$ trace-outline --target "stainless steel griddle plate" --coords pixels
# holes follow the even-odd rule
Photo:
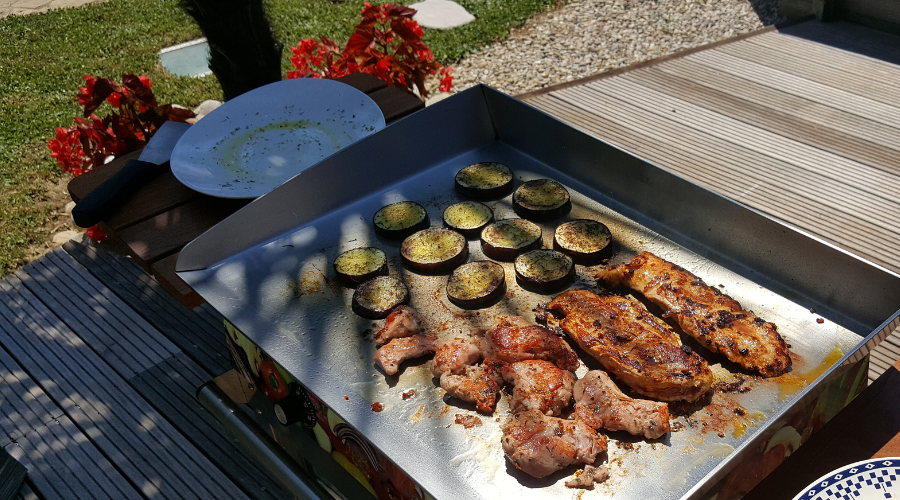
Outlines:
[[[761,380],[748,394],[728,396],[755,415],[746,432],[718,435],[688,428],[628,453],[614,444],[621,436],[611,439],[610,459],[620,459],[610,480],[583,498],[697,498],[778,428],[786,414],[810,400],[840,373],[840,367],[863,356],[899,322],[900,277],[676,176],[482,85],[410,116],[332,156],[244,208],[184,248],[177,263],[180,275],[221,313],[436,498],[553,498],[572,495],[562,484],[571,470],[538,481],[518,472],[504,459],[499,443],[500,421],[481,415],[484,425],[468,430],[453,424],[455,414],[474,411],[446,398],[424,365],[412,363],[397,377],[385,377],[373,367],[374,343],[362,334],[380,324],[355,316],[349,308],[351,291],[337,285],[330,265],[338,254],[353,247],[377,246],[389,254],[391,273],[405,279],[428,328],[448,339],[473,326],[490,325],[499,314],[521,314],[533,320],[533,307],[551,298],[524,291],[516,285],[511,265],[507,263],[507,298],[483,312],[464,312],[449,303],[444,292],[445,277],[414,275],[399,266],[399,243],[378,238],[371,227],[371,215],[383,205],[404,199],[420,202],[437,222],[444,208],[460,200],[452,185],[457,170],[477,161],[499,161],[513,168],[517,184],[535,178],[552,178],[564,184],[572,193],[573,211],[563,219],[544,224],[545,246],[551,246],[553,230],[560,221],[591,217],[609,226],[616,242],[612,263],[623,262],[639,251],[648,250],[681,265],[738,299],[744,306],[777,325],[800,359],[794,364],[798,373],[816,366],[835,353],[841,359],[806,389],[784,395],[778,383]],[[491,204],[498,219],[514,216],[509,196]],[[581,268],[576,286],[595,286],[591,276]],[[470,261],[484,258],[477,243],[472,242]],[[400,393],[414,387],[417,397],[404,401]],[[369,404],[381,401],[385,411],[373,414]],[[496,416],[505,419],[506,402],[502,400]]]

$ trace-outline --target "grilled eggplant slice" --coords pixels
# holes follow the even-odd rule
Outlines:
[[[351,249],[341,254],[335,259],[333,266],[338,280],[350,287],[354,287],[373,278],[388,274],[387,258],[382,250],[372,247]]]
[[[513,185],[513,173],[506,165],[495,162],[481,162],[463,168],[455,175],[455,185],[457,190],[466,197],[477,199],[496,199],[505,196],[511,189]]]
[[[554,293],[561,290],[574,282],[575,276],[575,268],[573,260],[567,255],[555,250],[547,249],[538,249],[523,254],[516,258],[514,265],[518,284],[527,290],[544,294]]]
[[[450,206],[444,211],[443,216],[444,223],[447,227],[460,233],[468,239],[473,239],[479,237],[483,228],[493,221],[493,212],[491,208],[481,203],[473,201],[464,201]]]
[[[405,238],[419,230],[426,229],[431,225],[425,208],[416,202],[404,201],[385,206],[376,212],[373,218],[373,223],[377,234],[388,238],[397,239]]]
[[[368,319],[381,319],[387,317],[396,306],[408,303],[409,299],[409,292],[407,286],[398,278],[391,276],[381,276],[365,282],[359,285],[353,295],[352,302],[352,310],[358,315]]]
[[[503,266],[491,261],[477,261],[464,264],[453,271],[448,280],[446,288],[449,300],[454,304],[464,309],[477,309],[490,306],[505,293],[505,272]]]
[[[541,247],[543,243],[541,227],[525,219],[504,219],[488,225],[481,233],[481,244],[483,252],[490,258],[501,261],[512,261],[521,253]]]
[[[415,233],[405,239],[401,245],[401,258],[404,264],[409,269],[424,274],[445,274],[467,261],[469,253],[468,244],[464,236],[455,231],[443,228],[429,228]]]
[[[611,249],[612,236],[608,227],[597,221],[586,219],[577,219],[559,225],[555,231],[553,248],[569,255],[576,264],[591,266],[599,264],[603,259],[609,257]]]
[[[513,207],[518,216],[531,220],[550,220],[566,214],[571,210],[571,202],[568,190],[561,184],[550,179],[538,179],[523,183],[513,194]]]

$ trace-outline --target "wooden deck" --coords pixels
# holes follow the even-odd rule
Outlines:
[[[690,180],[890,270],[900,273],[900,64],[900,38],[842,23],[824,24],[812,21],[780,30],[770,29],[730,42],[576,82],[521,97],[528,104]],[[871,380],[900,358],[900,340],[896,331],[873,353]]]
[[[0,406],[0,441],[7,452],[28,468],[28,478],[19,497],[52,499],[145,498],[283,499],[291,496],[263,470],[197,401],[194,393],[201,384],[230,369],[221,317],[205,305],[189,311],[170,297],[139,267],[122,256],[71,242],[0,282]]]

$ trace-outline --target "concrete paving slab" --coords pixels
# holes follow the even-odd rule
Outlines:
[[[450,0],[426,0],[409,6],[418,11],[414,18],[421,26],[430,28],[441,29],[449,29],[467,24],[475,20],[475,17],[471,14],[462,6]]]

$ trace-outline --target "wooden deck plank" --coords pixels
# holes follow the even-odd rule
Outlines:
[[[858,247],[859,240],[869,242],[868,255],[875,253],[890,262],[897,262],[897,249],[889,243],[891,234],[879,226],[858,221],[849,215],[818,203],[803,192],[786,190],[781,187],[786,181],[777,177],[781,170],[790,170],[789,165],[781,165],[778,161],[711,137],[705,137],[690,130],[673,125],[671,130],[659,127],[655,117],[645,118],[626,108],[622,111],[607,107],[601,110],[607,115],[614,116],[624,126],[646,138],[641,144],[620,145],[645,156],[651,154],[657,163],[711,189],[767,212],[793,225],[822,236],[843,246]],[[774,180],[757,172],[757,165],[767,165],[773,169]],[[824,219],[830,223],[821,224]]]
[[[672,121],[694,129],[692,133],[702,136],[712,136],[795,166],[786,172],[771,171],[773,175],[788,175],[780,189],[803,193],[823,204],[874,224],[883,226],[895,234],[900,234],[900,203],[886,196],[879,196],[866,181],[865,174],[848,175],[848,171],[862,172],[871,171],[870,167],[818,149],[808,145],[752,126],[663,93],[647,88],[633,80],[615,78],[588,84],[580,94],[580,99],[595,99],[597,95],[587,90],[603,93],[613,100],[605,100],[610,105],[625,105],[625,101],[657,118],[658,127],[669,127]],[[761,171],[767,168],[763,163],[755,167]],[[572,88],[560,92],[573,92]]]
[[[41,490],[45,498],[94,498],[103,494],[121,498],[140,498],[135,489],[112,465],[39,386],[5,350],[0,347],[0,373],[3,381],[0,426],[5,432],[8,427],[3,422],[17,421],[12,439],[3,443],[4,448],[27,467],[30,479],[41,485]]]
[[[821,206],[810,208],[811,201],[792,197],[778,189],[761,188],[763,181],[753,177],[753,152],[744,150],[742,155],[739,149],[732,158],[740,168],[726,173],[721,171],[725,144],[720,149],[715,141],[705,150],[699,145],[680,139],[650,137],[634,115],[626,113],[619,116],[607,109],[582,109],[557,97],[544,97],[528,102],[554,115],[583,130],[613,143],[673,172],[782,220],[787,224],[816,235],[838,246],[842,246],[886,267],[900,270],[900,258],[892,244],[876,245],[891,235],[878,227],[866,227],[843,214]],[[837,224],[811,226],[815,221],[824,220],[837,221]],[[835,230],[834,226],[842,223],[854,231]],[[860,232],[860,230],[872,231],[875,236]],[[727,176],[729,182],[722,182],[722,176]]]
[[[211,378],[183,353],[171,358],[148,370],[135,376],[129,382],[169,420],[187,436],[195,446],[199,449],[250,496],[261,499],[274,499],[289,498],[290,494],[256,462],[247,456],[246,451],[199,402],[195,396],[196,389]]]
[[[107,300],[91,291],[85,290],[77,277],[64,275],[55,265],[53,270],[48,269],[44,262],[52,257],[49,253],[47,258],[32,262],[16,275],[29,290],[53,310],[58,312],[59,318],[71,328],[84,332],[86,342],[100,350],[101,356],[118,372],[127,378],[156,364],[176,351],[175,345],[167,344],[168,352],[160,352],[155,349],[157,345],[149,346],[140,337],[140,333],[149,332],[149,325],[142,321],[137,324],[135,330],[115,316],[119,309],[109,305]],[[112,323],[113,328],[104,328],[104,323]]]
[[[0,346],[0,430],[3,434],[0,438],[0,447],[4,447],[37,427],[47,424],[64,415],[63,410],[56,405],[9,355],[4,349]]]
[[[20,362],[36,380],[51,380],[55,383],[43,387],[53,400],[62,407],[78,426],[85,429],[93,442],[134,484],[154,486],[160,498],[180,498],[186,495],[244,498],[243,494],[160,415],[129,387],[124,380],[13,276],[0,283],[0,315],[6,320],[0,323],[0,341]]]
[[[876,168],[894,174],[900,174],[900,149],[892,149],[866,139],[845,134],[829,127],[818,126],[792,109],[775,109],[757,104],[714,88],[701,85],[697,82],[651,68],[622,75],[623,80],[636,82],[643,86],[669,95],[752,126]],[[889,178],[891,183],[883,187],[873,186],[870,176],[858,186],[875,196],[882,196],[885,190],[894,191],[893,197],[900,196],[900,176],[882,176]],[[735,92],[741,92],[743,88],[736,88]]]
[[[887,84],[895,84],[900,78],[900,67],[894,64],[839,48],[808,40],[782,32],[771,32],[747,40],[751,43],[761,45],[790,54],[812,60],[820,60],[837,63],[846,71],[850,71]]]
[[[814,101],[891,127],[900,128],[900,114],[896,108],[858,95],[798,77],[787,72],[774,69],[725,53],[716,51],[697,52],[685,58],[748,80],[777,89],[783,92]]]
[[[231,369],[230,358],[224,343],[224,326],[202,308],[187,309],[165,292],[159,284],[142,269],[129,259],[108,250],[74,242],[70,242],[62,247],[102,283],[207,371],[213,377]]]
[[[900,65],[900,51],[896,51],[900,43],[900,36],[875,30],[853,23],[841,21],[823,23],[819,22],[806,22],[789,26],[778,31],[784,34],[830,46],[838,47],[847,51],[896,65]]]
[[[845,134],[871,141],[900,151],[900,129],[871,121],[859,116],[808,99],[783,92],[777,89],[735,76],[715,68],[685,59],[680,59],[654,68],[665,73],[685,78],[697,83],[774,110],[788,110],[822,127],[832,128]]]
[[[736,151],[735,155],[727,162],[722,158],[715,162],[718,167],[730,167],[728,173],[712,171],[719,176],[720,183],[726,183],[746,165],[753,171],[745,173],[767,185],[767,189],[775,189],[802,197],[805,202],[812,202],[852,216],[877,228],[884,228],[888,236],[897,234],[900,230],[900,223],[889,217],[900,209],[900,205],[891,203],[886,200],[862,196],[862,191],[823,176],[816,172],[798,169],[774,155],[770,157],[764,153],[765,149],[751,142],[746,143],[726,129],[719,129],[717,123],[715,130],[701,131],[690,126],[691,119],[685,119],[685,112],[674,113],[674,120],[666,120],[646,108],[654,106],[646,102],[633,100],[627,103],[590,87],[566,89],[555,95],[579,107],[587,108],[594,104],[593,109],[605,112],[615,112],[625,121],[639,117],[645,125],[645,129],[650,136],[656,138],[666,134],[676,134],[675,140],[682,141],[723,154],[728,151]],[[890,252],[896,251],[893,245],[875,242]],[[742,189],[756,189],[752,183],[738,187]],[[758,161],[747,163],[745,157],[749,154]],[[740,141],[737,145],[730,141]],[[876,210],[870,213],[863,211]]]
[[[718,51],[777,70],[790,72],[792,75],[873,100],[895,107],[900,107],[900,89],[893,85],[884,83],[875,79],[867,78],[865,74],[858,74],[844,68],[839,62],[831,60],[826,63],[820,60],[812,60],[746,41],[742,41],[722,47]]]

